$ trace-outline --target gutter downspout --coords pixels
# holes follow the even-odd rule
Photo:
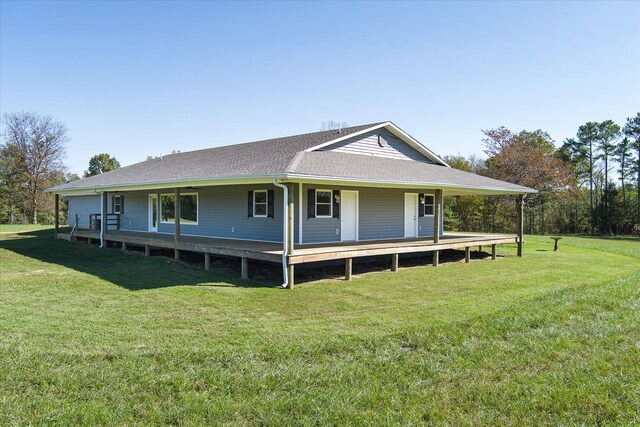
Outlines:
[[[101,221],[105,221],[106,217],[105,200],[105,193],[101,192],[100,202],[101,206]],[[102,223],[101,222],[100,231],[100,248],[104,248],[104,237],[103,232],[104,228]]]
[[[283,280],[282,288],[288,288],[289,284],[289,280],[287,268],[288,237],[288,230],[287,226],[288,222],[288,198],[289,194],[287,186],[279,183],[273,178],[273,184],[278,187],[282,188],[284,193],[283,202],[283,247],[282,258]]]

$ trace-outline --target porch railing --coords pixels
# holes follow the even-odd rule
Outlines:
[[[107,230],[116,228],[116,230],[120,229],[120,214],[111,213],[106,215],[107,226]],[[102,224],[102,214],[90,214],[89,219],[90,229],[93,230],[100,231]]]

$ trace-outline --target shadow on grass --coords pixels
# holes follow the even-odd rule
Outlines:
[[[81,241],[76,243],[53,239],[53,229],[20,232],[10,235],[4,235],[0,243],[0,247],[26,257],[32,258],[43,262],[60,265],[74,270],[92,275],[132,291],[177,286],[191,286],[200,285],[216,287],[272,287],[278,284],[274,282],[259,283],[239,279],[239,260],[237,274],[227,263],[219,269],[204,271],[202,267],[159,256],[146,257],[134,251],[124,252],[115,248],[100,248],[95,245],[89,246]]]

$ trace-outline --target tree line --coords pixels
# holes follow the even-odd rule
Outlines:
[[[455,168],[537,189],[538,193],[526,196],[525,215],[525,231],[531,234],[568,233],[640,234],[640,199],[638,192],[640,181],[640,112],[620,126],[609,119],[602,122],[588,122],[578,128],[575,137],[567,139],[558,147],[549,134],[541,130],[514,132],[504,127],[484,131],[483,145],[486,159],[473,155],[466,157],[459,155],[445,156],[445,160]],[[2,142],[0,146],[0,223],[52,223],[54,216],[53,196],[42,191],[49,187],[80,178],[67,172],[64,162],[68,131],[64,124],[37,113],[20,112],[5,114],[2,119]],[[446,196],[444,206],[445,229],[455,231],[514,232],[517,216],[515,197],[503,196]],[[120,168],[118,160],[103,152],[91,158],[85,177]],[[326,127],[333,127],[336,123],[330,122]],[[65,211],[63,197],[61,213]]]
[[[480,159],[476,156],[444,156],[452,167],[533,188],[539,193],[528,195],[525,200],[525,231],[530,234],[569,233],[614,234],[640,234],[640,198],[637,193],[640,182],[640,112],[620,126],[611,120],[588,122],[578,128],[575,137],[567,139],[557,148],[549,134],[541,130],[513,132],[504,127],[484,131],[483,145],[487,159]],[[444,210],[445,228],[449,230],[495,232],[514,232],[517,215],[514,197],[494,196],[456,196],[445,198]]]

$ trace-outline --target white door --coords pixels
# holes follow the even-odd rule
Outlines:
[[[158,204],[157,195],[153,194],[149,196],[149,232],[158,232]]]
[[[340,207],[341,227],[341,241],[354,241],[358,240],[358,191],[352,191],[342,190],[341,193]]]
[[[405,214],[404,237],[407,238],[413,238],[417,237],[418,233],[418,194],[414,193],[405,193],[405,199],[404,216]]]

